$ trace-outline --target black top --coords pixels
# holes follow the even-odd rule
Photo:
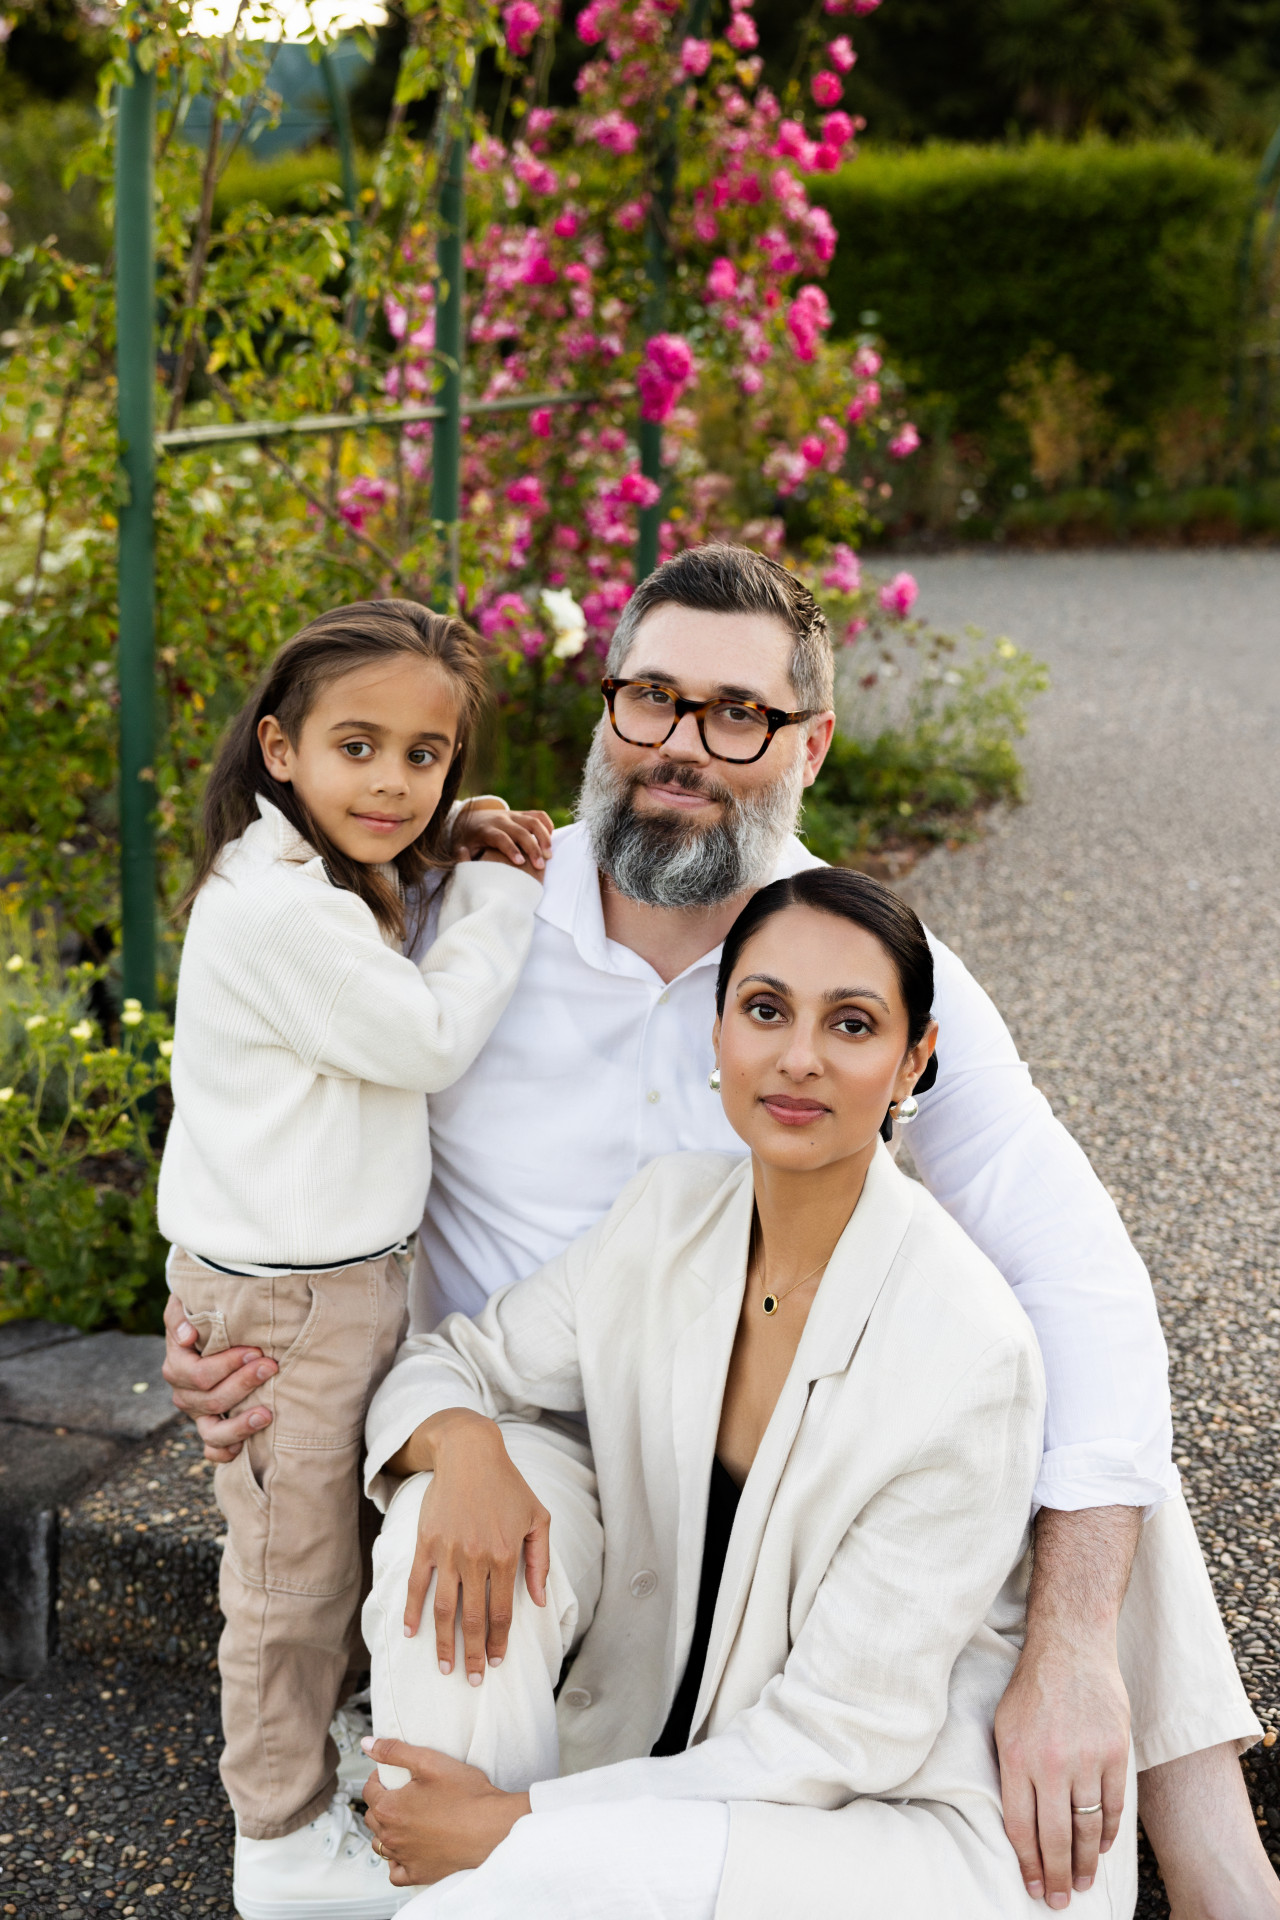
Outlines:
[[[687,1746],[706,1659],[717,1597],[741,1491],[717,1457],[713,1460],[703,1557],[695,1624],[687,1665],[666,1723],[651,1751],[655,1757],[683,1752]]]

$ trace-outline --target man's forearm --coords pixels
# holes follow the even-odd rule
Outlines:
[[[1027,1646],[1050,1638],[1078,1645],[1101,1641],[1114,1650],[1116,1628],[1141,1530],[1142,1510],[1136,1507],[1112,1506],[1071,1511],[1042,1508],[1035,1523],[1035,1549],[1027,1612]]]

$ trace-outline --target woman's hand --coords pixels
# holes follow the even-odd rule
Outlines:
[[[528,1794],[505,1793],[493,1786],[482,1771],[431,1749],[386,1739],[361,1743],[371,1760],[404,1768],[412,1776],[405,1786],[395,1789],[384,1788],[375,1772],[365,1786],[366,1820],[378,1850],[389,1862],[394,1886],[430,1885],[457,1871],[480,1866],[530,1808]]]
[[[537,875],[541,873],[551,852],[552,821],[546,813],[539,810],[514,811],[493,796],[483,796],[464,805],[457,814],[453,830],[453,844],[460,857],[473,860],[494,856],[516,866],[528,865]]]
[[[451,1673],[455,1655],[455,1626],[461,1593],[465,1666],[469,1684],[481,1685],[486,1661],[495,1666],[504,1658],[513,1613],[515,1582],[522,1550],[528,1591],[536,1605],[544,1606],[549,1563],[549,1515],[510,1460],[497,1423],[466,1409],[449,1409],[426,1420],[391,1465],[393,1471],[431,1469],[434,1477],[422,1500],[414,1560],[408,1584],[404,1621],[406,1638],[417,1634],[432,1574],[437,1577],[433,1616],[440,1672]]]

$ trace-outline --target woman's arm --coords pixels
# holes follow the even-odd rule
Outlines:
[[[1040,1449],[1043,1401],[1039,1365],[1029,1340],[1006,1339],[986,1351],[954,1387],[910,1467],[885,1486],[857,1516],[826,1570],[783,1671],[768,1682],[759,1699],[706,1740],[675,1756],[624,1762],[533,1786],[533,1811],[564,1804],[643,1795],[839,1806],[859,1794],[891,1791],[910,1778],[925,1759],[947,1715],[949,1680],[956,1658],[983,1621],[1020,1551]]]
[[[452,1672],[459,1605],[463,1624],[465,1667],[470,1684],[481,1684],[486,1664],[498,1665],[505,1656],[513,1611],[515,1582],[523,1552],[527,1588],[534,1603],[543,1607],[549,1564],[549,1515],[510,1460],[497,1423],[464,1407],[444,1409],[424,1421],[388,1463],[388,1472],[404,1477],[426,1471],[434,1477],[421,1502],[414,1559],[407,1588],[404,1622],[405,1637],[416,1636],[432,1576],[436,1577],[434,1620],[438,1664],[443,1673]]]

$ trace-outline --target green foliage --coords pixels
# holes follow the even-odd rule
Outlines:
[[[860,676],[845,730],[837,735],[818,782],[806,800],[802,835],[815,854],[832,861],[847,861],[890,840],[942,841],[966,832],[973,813],[998,801],[1017,803],[1023,795],[1023,774],[1015,743],[1025,733],[1028,702],[1048,685],[1046,668],[1005,638],[987,646],[976,629],[968,629],[964,645],[925,635],[924,659],[894,723],[874,725],[868,695],[878,676],[875,671]],[[859,666],[856,655],[848,678]]]
[[[240,152],[228,164],[217,185],[214,202],[215,222],[223,226],[235,211],[251,203],[264,208],[273,219],[315,211],[322,206],[337,206],[341,198],[341,167],[337,153],[319,145],[300,152],[285,152],[263,162]],[[357,174],[361,188],[370,185],[373,167],[368,157],[358,159]]]
[[[168,1020],[127,1001],[121,1014],[118,1044],[107,1045],[87,1006],[104,970],[87,966],[62,969],[50,935],[34,941],[11,896],[0,923],[0,1307],[0,1322],[14,1317],[42,1317],[88,1329],[107,1321],[135,1330],[156,1330],[163,1310],[165,1248],[154,1224],[158,1159],[152,1140],[154,1094],[167,1086],[171,1031]]]
[[[913,391],[942,396],[953,432],[986,434],[995,422],[1014,367],[1039,348],[1067,354],[1084,373],[1108,378],[1107,405],[1119,425],[1151,430],[1163,412],[1199,396],[1219,399],[1232,363],[1238,299],[1233,268],[1253,184],[1250,164],[1188,142],[1066,145],[1040,141],[1016,149],[933,146],[899,153],[872,149],[820,190],[841,235],[828,283],[838,331],[852,334],[870,309]]]

